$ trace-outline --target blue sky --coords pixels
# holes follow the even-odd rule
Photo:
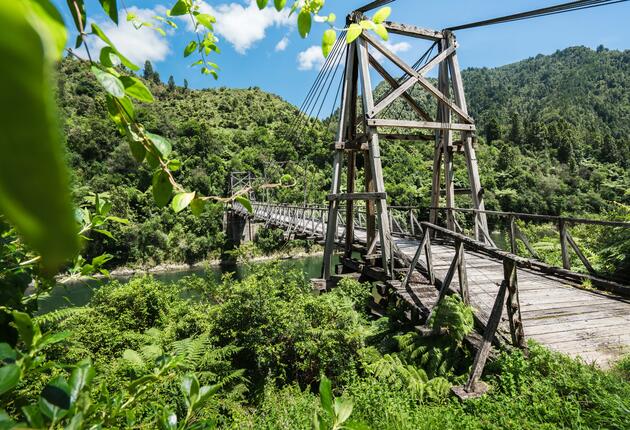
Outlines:
[[[300,104],[316,76],[320,63],[318,47],[323,31],[328,27],[324,24],[314,24],[312,32],[307,39],[301,39],[297,33],[294,17],[289,18],[270,9],[264,12],[257,11],[254,0],[206,0],[206,4],[219,19],[216,27],[222,52],[211,59],[221,67],[219,81],[200,74],[198,69],[190,69],[191,57],[183,59],[183,48],[194,35],[181,22],[179,28],[164,38],[151,29],[134,30],[122,18],[120,28],[108,23],[102,26],[123,52],[142,64],[146,58],[150,59],[164,81],[172,74],[180,86],[186,78],[192,88],[224,86],[231,87],[245,87],[256,86],[281,96],[296,105]],[[630,48],[630,2],[518,22],[460,31],[456,34],[460,45],[458,53],[462,67],[492,67],[506,64],[542,53],[547,54],[570,46],[583,45],[594,48],[602,43],[607,48],[624,50]],[[435,29],[561,3],[565,0],[399,0],[391,4],[393,11],[391,20]],[[140,16],[149,18],[157,13],[164,15],[165,8],[173,5],[176,0],[126,0],[124,4]],[[394,36],[389,43],[403,59],[413,62],[426,50],[426,42],[404,39]],[[349,11],[368,2],[367,0],[327,0],[324,12],[335,12],[339,26]],[[107,22],[97,0],[86,0],[88,15],[97,23]],[[63,12],[66,22],[71,23],[65,0],[53,0]]]

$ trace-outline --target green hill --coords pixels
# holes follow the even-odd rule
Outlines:
[[[467,69],[463,73],[470,111],[477,120],[479,132],[478,157],[488,208],[535,213],[598,214],[614,206],[613,202],[630,203],[630,52],[575,47],[494,69]],[[329,187],[332,133],[319,122],[301,129],[298,138],[294,132],[297,108],[279,98],[256,88],[193,90],[162,84],[154,75],[147,78],[157,102],[139,107],[137,114],[148,130],[171,138],[177,157],[184,162],[177,179],[186,187],[211,195],[227,195],[230,171],[251,171],[276,183],[285,172],[297,179],[296,187],[271,191],[271,197],[283,201],[303,201],[305,181],[310,203],[322,203]],[[90,243],[90,253],[108,251],[116,256],[115,264],[145,263],[156,264],[167,261],[196,261],[219,249],[224,241],[221,231],[222,205],[213,205],[199,220],[186,212],[177,216],[169,209],[158,209],[151,203],[149,171],[136,165],[105,113],[103,95],[94,79],[75,61],[67,59],[60,66],[58,99],[63,111],[69,159],[74,172],[75,195],[78,202],[90,192],[109,193],[116,214],[129,218],[132,224],[115,228],[114,239],[100,238]],[[432,143],[423,142],[383,142],[383,159],[386,185],[392,204],[428,206],[431,177]],[[462,156],[457,162],[456,186],[467,186]],[[398,103],[391,109],[402,117],[411,117],[407,109]],[[376,90],[377,96],[387,89],[383,83]]]

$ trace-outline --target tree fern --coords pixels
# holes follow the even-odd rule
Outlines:
[[[53,324],[58,323],[68,318],[88,311],[90,309],[83,307],[70,307],[53,311],[40,315],[33,317],[33,322],[42,327],[48,326]]]

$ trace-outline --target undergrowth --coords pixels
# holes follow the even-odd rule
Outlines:
[[[195,420],[228,429],[310,429],[315,416],[324,427],[343,419],[353,428],[402,429],[466,428],[475,429],[630,428],[630,356],[621,361],[608,372],[549,351],[533,342],[527,359],[520,351],[504,352],[486,366],[484,378],[491,388],[487,396],[462,403],[451,397],[451,386],[464,384],[474,357],[462,342],[473,326],[471,310],[455,297],[446,297],[429,324],[448,334],[423,337],[391,316],[371,321],[364,312],[371,286],[346,279],[332,293],[316,296],[301,272],[284,270],[274,263],[259,268],[241,282],[227,276],[219,283],[201,277],[189,277],[174,283],[160,283],[149,277],[138,277],[126,284],[115,282],[101,288],[86,307],[39,316],[38,321],[50,329],[71,331],[71,337],[46,349],[47,370],[25,378],[10,397],[1,397],[4,407],[16,420],[22,417],[21,406],[35,399],[47,382],[66,371],[56,363],[73,363],[87,358],[93,361],[97,372],[91,396],[98,403],[100,389],[113,393],[130,381],[151,371],[152,363],[167,355],[182,361],[172,376],[159,384],[132,411],[134,428],[157,428],[155,413],[165,407],[181,416],[186,410],[176,378],[193,372],[201,383],[218,388],[219,394],[196,412]],[[323,375],[331,379],[334,402],[329,405],[319,393]],[[118,428],[127,427],[123,421],[112,424]]]

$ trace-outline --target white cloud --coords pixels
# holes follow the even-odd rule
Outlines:
[[[406,42],[400,42],[396,43],[384,42],[383,45],[388,49],[395,54],[399,54],[399,53],[408,51],[411,49],[411,45]],[[376,60],[380,61],[385,58],[381,52],[375,49],[371,49],[370,51],[372,55]]]
[[[126,13],[122,12],[119,15],[119,25],[117,26],[110,20],[96,23],[104,32],[120,52],[133,62],[141,66],[144,61],[148,60],[154,62],[159,62],[164,60],[170,51],[167,38],[161,35],[153,29],[143,27],[136,29],[131,22],[126,21]],[[127,8],[130,13],[134,13],[140,22],[154,22],[152,17],[160,13],[158,9],[141,9],[134,7]],[[88,37],[88,46],[93,54],[92,55],[98,57],[98,51],[106,44],[95,36]]]
[[[238,53],[244,54],[257,42],[263,39],[268,28],[274,26],[282,27],[294,25],[294,17],[289,17],[287,9],[279,12],[274,9],[276,8],[268,7],[263,10],[259,10],[255,0],[249,0],[246,5],[236,3],[222,4],[215,6],[211,6],[205,2],[200,3],[200,10],[205,13],[211,14],[216,18],[215,33],[221,36],[231,44]],[[192,30],[190,25],[188,30]]]
[[[284,51],[287,47],[289,43],[289,38],[286,36],[285,36],[277,43],[275,47],[275,51],[280,52],[280,51]]]
[[[318,69],[322,67],[325,61],[325,59],[323,55],[321,46],[317,45],[314,45],[303,51],[298,54],[298,69],[304,71],[311,70],[315,68]]]

